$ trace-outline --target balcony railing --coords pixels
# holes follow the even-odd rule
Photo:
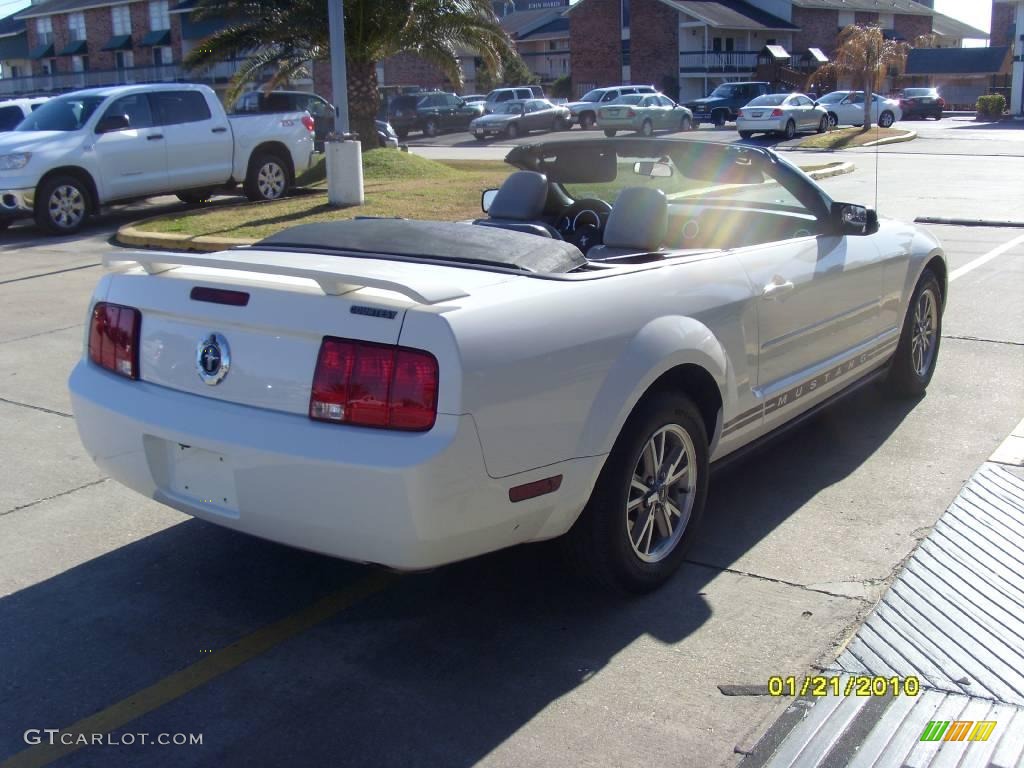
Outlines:
[[[691,51],[680,53],[680,72],[749,73],[754,72],[757,68],[759,51]]]
[[[84,88],[131,84],[167,82],[185,82],[212,85],[226,84],[242,64],[242,59],[216,63],[212,68],[202,72],[188,71],[178,64],[167,64],[156,66],[144,66],[80,72],[67,72],[0,79],[0,96],[5,97],[24,94],[53,93],[65,92]]]

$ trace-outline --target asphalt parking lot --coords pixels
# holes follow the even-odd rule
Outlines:
[[[136,496],[104,478],[79,445],[64,383],[81,350],[84,314],[110,236],[121,223],[174,208],[165,199],[103,217],[77,238],[49,241],[24,224],[0,235],[0,428],[0,759],[15,765],[151,765],[272,764],[408,766],[734,765],[786,702],[768,697],[725,697],[718,684],[764,684],[771,675],[801,675],[830,661],[964,482],[1024,415],[1024,229],[929,226],[945,243],[953,274],[938,369],[926,399],[895,404],[871,387],[713,477],[705,528],[684,570],[657,594],[630,600],[610,599],[578,585],[549,545],[519,548],[424,574],[396,576],[230,533]],[[858,170],[822,182],[836,199],[878,200],[879,211],[902,218],[967,215],[1018,220],[1024,207],[1020,130],[975,128],[971,136],[952,119],[933,124],[934,135],[886,152],[876,168],[870,153],[850,153]],[[111,735],[110,741],[65,754],[26,742],[26,730],[68,728]],[[140,733],[202,734],[202,745],[119,744]],[[464,151],[441,141],[424,154]],[[975,261],[1012,242],[1012,246],[985,263]]]

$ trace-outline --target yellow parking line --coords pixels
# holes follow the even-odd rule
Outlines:
[[[305,609],[247,635],[234,643],[130,696],[61,730],[60,734],[106,734],[198,688],[293,637],[334,616],[362,600],[383,590],[397,579],[395,575],[383,572],[375,573],[314,603]],[[83,747],[85,743],[75,744],[76,738],[66,738],[69,744],[60,744],[60,736],[55,736],[53,744],[45,743],[33,746],[17,754],[0,764],[0,768],[35,768],[48,765],[58,759]]]

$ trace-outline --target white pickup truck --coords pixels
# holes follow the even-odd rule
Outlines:
[[[55,234],[73,234],[101,205],[164,194],[175,194],[185,202],[202,202],[218,189],[241,183],[251,201],[281,198],[299,173],[309,168],[313,150],[314,122],[306,112],[228,117],[213,91],[206,86],[183,84],[152,84],[88,89],[54,98],[28,116],[15,130],[0,137],[0,230],[17,218],[32,215],[43,230]]]

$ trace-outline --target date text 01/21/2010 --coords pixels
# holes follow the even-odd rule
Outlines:
[[[799,680],[794,676],[775,676],[768,679],[768,691],[771,696],[785,696],[789,697],[811,695],[819,697],[828,695],[861,696],[917,696],[920,690],[920,682],[916,676],[901,677],[861,676],[808,676]]]

